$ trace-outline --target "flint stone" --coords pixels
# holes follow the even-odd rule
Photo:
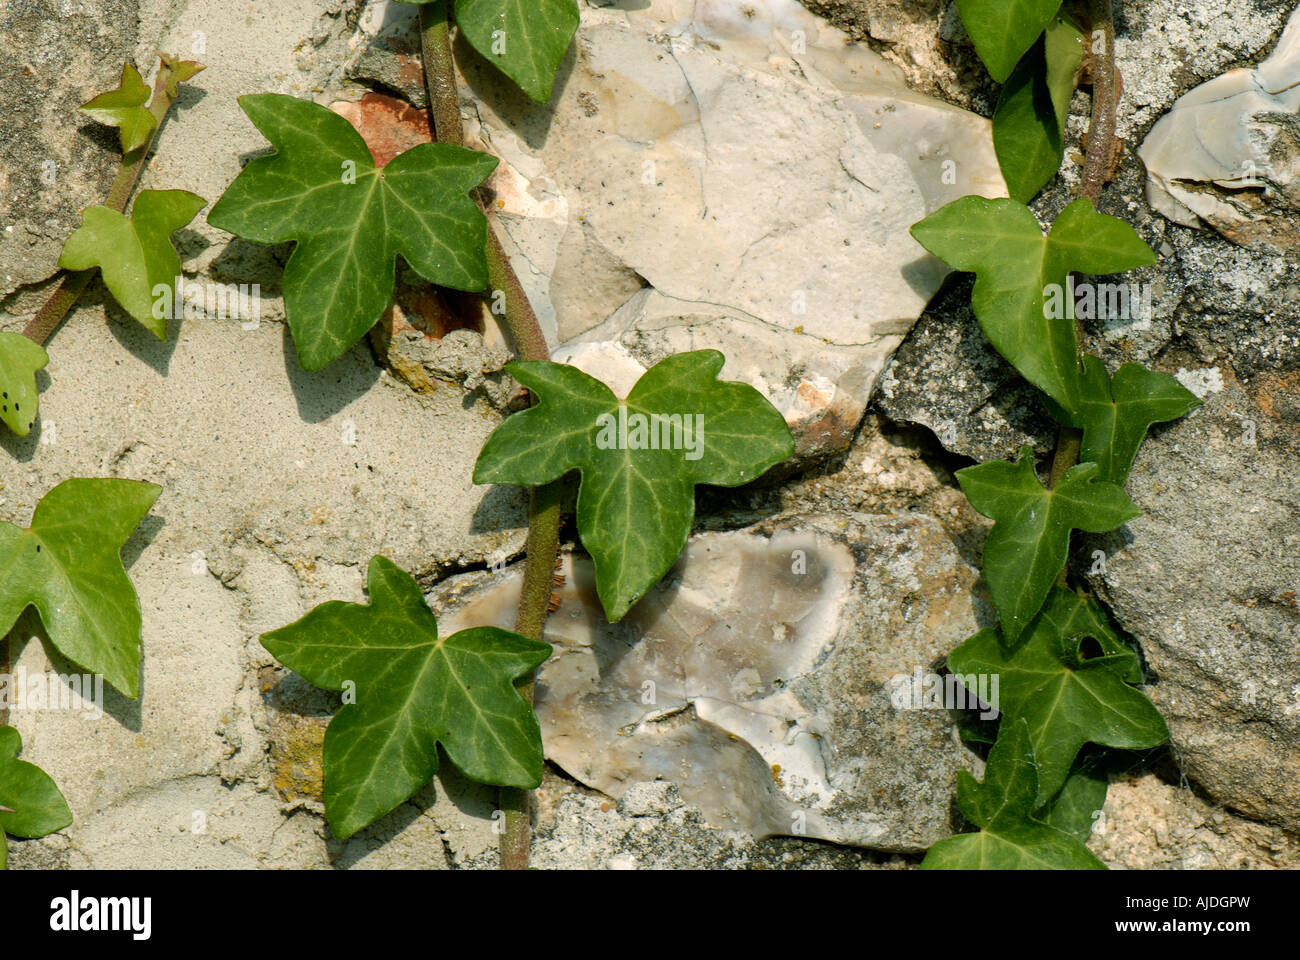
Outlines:
[[[733,532],[707,532],[693,538],[673,570],[619,624],[607,625],[594,592],[593,568],[585,557],[565,556],[546,633],[556,652],[538,672],[536,704],[548,758],[586,785],[620,799],[631,784],[656,779],[671,781],[712,826],[762,835],[799,835],[894,852],[918,852],[950,833],[955,772],[978,763],[960,742],[948,710],[895,707],[898,678],[928,670],[989,618],[974,588],[978,573],[962,561],[940,525],[928,517],[792,516]],[[471,625],[511,626],[522,576],[514,569],[440,583],[432,598],[446,633]]]

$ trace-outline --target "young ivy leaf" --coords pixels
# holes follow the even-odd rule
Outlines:
[[[0,332],[0,418],[17,436],[26,437],[35,421],[38,409],[38,394],[34,373],[48,365],[49,357],[43,347],[21,334],[10,332]]]
[[[209,224],[259,243],[297,242],[284,271],[284,293],[287,316],[303,369],[314,372],[338,358],[366,334],[386,309],[392,294],[398,253],[427,281],[470,292],[486,287],[486,218],[469,194],[497,167],[495,158],[446,143],[419,144],[379,169],[360,135],[345,118],[316,103],[279,94],[240,96],[241,107],[277,152],[250,161],[209,213]]]
[[[1088,742],[1115,748],[1142,749],[1154,747],[1168,740],[1169,732],[1163,718],[1144,694],[1124,681],[1129,662],[1123,655],[1104,655],[1085,660],[1081,652],[1081,637],[1063,635],[1054,621],[1039,617],[1027,632],[1025,641],[1008,654],[995,629],[985,628],[958,647],[947,657],[950,670],[965,677],[972,674],[1000,675],[999,707],[1004,727],[1026,722],[1038,768],[1038,792],[1035,810],[1060,790],[1080,749]]]
[[[1079,460],[1095,462],[1099,467],[1098,479],[1121,485],[1125,482],[1142,441],[1151,425],[1180,418],[1201,404],[1199,399],[1172,376],[1152,371],[1137,363],[1125,364],[1110,378],[1103,363],[1097,356],[1085,355],[1081,382],[1081,398],[1074,414],[1055,406],[1051,411],[1060,423],[1084,430]]]
[[[156,120],[146,105],[150,96],[150,90],[135,67],[128,63],[123,68],[120,84],[117,89],[98,95],[79,108],[100,123],[119,128],[119,139],[124,153],[129,153],[146,143],[156,124]]]
[[[160,59],[162,68],[167,71],[165,88],[169,96],[173,98],[178,96],[179,84],[190,79],[199,72],[207,68],[196,61],[184,61],[160,51],[158,55]]]
[[[1043,38],[1020,61],[1004,86],[993,120],[993,140],[1000,167],[1012,198],[1026,204],[1055,176],[1063,159],[1065,128],[1075,75],[1083,57],[1083,38],[1077,28],[1059,16],[1048,27]]]
[[[950,203],[911,228],[912,235],[929,251],[955,269],[976,272],[971,305],[988,340],[1022,375],[1067,410],[1077,409],[1080,398],[1077,346],[1072,322],[1050,316],[1045,304],[1050,293],[1064,291],[1068,274],[1077,271],[1093,274],[1113,273],[1156,262],[1153,253],[1126,222],[1097,213],[1088,198],[1079,198],[1064,209],[1045,238],[1031,210],[1014,200],[967,196]]]
[[[737,486],[751,481],[794,453],[794,442],[782,415],[752,386],[716,380],[726,360],[717,350],[702,350],[666,357],[643,375],[623,402],[605,385],[572,366],[543,362],[512,363],[506,370],[538,396],[537,405],[510,417],[494,431],[481,451],[474,472],[474,483],[509,483],[532,486],[548,483],[576,468],[581,474],[577,503],[577,530],[595,565],[597,591],[609,622],[618,622],[644,593],[668,571],[685,545],[693,521],[695,484]]]
[[[101,269],[104,283],[122,308],[160,339],[165,339],[168,310],[158,308],[161,301],[155,297],[155,287],[162,285],[171,290],[180,272],[180,259],[170,240],[170,235],[190,222],[206,202],[203,198],[182,190],[144,190],[135,198],[130,219],[105,206],[91,206],[84,211],[82,225],[68,238],[58,264],[69,270]]]
[[[65,799],[52,779],[36,765],[17,759],[22,743],[20,733],[12,726],[0,726],[0,870],[7,866],[7,843],[5,834],[31,839],[42,837],[68,827],[74,818]]]
[[[1076,838],[1033,817],[1037,805],[1038,781],[1034,755],[1025,721],[1004,722],[1004,730],[990,750],[983,784],[963,770],[958,773],[958,802],[964,816],[980,831],[949,837],[929,847],[920,869],[970,870],[1079,869],[1105,869],[1104,865]]]
[[[1035,472],[1032,448],[1024,446],[1018,462],[994,461],[956,471],[958,480],[971,505],[982,514],[996,521],[984,548],[983,571],[1009,643],[1013,643],[1041,607],[1056,577],[1066,562],[1070,530],[1077,529],[1095,533],[1106,532],[1141,514],[1120,486],[1095,480],[1098,468],[1095,463],[1080,464],[1067,471],[1053,490],[1044,489]]]
[[[29,530],[4,521],[0,528],[0,634],[9,631],[27,606],[35,606],[52,643],[63,655],[93,673],[102,674],[107,682],[132,700],[138,695],[141,648],[141,613],[138,599],[121,561],[120,550],[162,491],[154,484],[118,479],[70,479],[53,488],[37,505]]]
[[[1006,80],[1022,56],[1042,33],[1061,6],[1061,0],[957,0],[957,7],[964,25],[978,53],[994,80],[1001,83]]]
[[[550,654],[551,646],[495,627],[472,628],[440,639],[436,622],[414,578],[382,556],[374,556],[368,570],[369,605],[333,601],[322,604],[295,623],[263,635],[260,641],[277,659],[313,683],[326,689],[341,690],[351,683],[356,698],[341,708],[327,728],[324,744],[325,805],[333,833],[342,840],[393,810],[429,781],[437,771],[439,742],[453,763],[470,778],[486,784],[532,788],[541,782],[543,755],[539,722],[512,682],[538,667]]]

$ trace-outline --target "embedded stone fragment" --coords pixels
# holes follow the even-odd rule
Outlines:
[[[940,525],[927,517],[792,516],[734,532],[706,532],[692,539],[674,569],[617,625],[606,624],[595,594],[591,563],[583,556],[565,556],[545,636],[556,651],[539,672],[535,698],[548,758],[587,785],[618,798],[634,783],[657,779],[675,782],[686,802],[701,809],[711,825],[755,834],[808,836],[890,851],[919,851],[951,832],[951,800],[957,770],[973,764],[942,704],[910,696],[913,683],[988,618],[972,592],[978,574],[961,560]],[[477,624],[512,624],[521,575],[513,569],[449,580],[433,593],[443,632]]]
[[[1209,225],[1236,243],[1295,251],[1300,245],[1296,211],[1300,206],[1300,136],[1297,132],[1297,113],[1300,109],[1300,9],[1293,14],[1274,52],[1254,69],[1234,69],[1188,92],[1157,122],[1138,151],[1147,169],[1147,200],[1165,217],[1185,226]]]
[[[516,270],[559,358],[629,349],[640,366],[687,342],[725,350],[731,375],[756,385],[786,414],[804,458],[846,449],[887,361],[949,271],[911,239],[907,227],[963,194],[1006,196],[986,119],[911,90],[895,67],[791,0],[656,0],[631,7],[584,5],[577,42],[546,108],[531,105],[483,59],[458,46],[468,139],[504,161],[489,183]],[[361,34],[389,46],[403,33],[391,7]],[[377,46],[369,75],[399,70]]]

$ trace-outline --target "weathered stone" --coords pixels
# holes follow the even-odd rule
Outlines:
[[[917,89],[985,115],[990,115],[997,100],[997,89],[970,41],[953,0],[802,0],[804,6],[827,19],[854,39],[867,44],[903,73],[908,83]]]
[[[1114,534],[1098,539],[1083,551],[1098,588],[1118,619],[1139,641],[1157,680],[1147,691],[1170,725],[1175,756],[1185,773],[1218,802],[1257,818],[1300,828],[1300,558],[1300,416],[1300,381],[1295,370],[1259,376],[1243,387],[1227,365],[1213,377],[1181,375],[1206,395],[1204,407],[1150,438],[1139,453],[1127,489],[1144,514]]]
[[[1152,773],[1112,779],[1102,816],[1097,817],[1088,847],[1112,869],[1146,870],[1191,869],[1233,870],[1246,869],[1295,869],[1300,866],[1300,837],[1281,828],[1244,819],[1208,802],[1190,787],[1166,783]]]
[[[504,160],[490,184],[522,278],[549,336],[562,344],[650,340],[642,353],[688,341],[724,348],[737,376],[754,383],[791,417],[802,456],[845,449],[883,366],[947,271],[912,240],[906,228],[943,204],[966,194],[1005,195],[986,120],[909,90],[894,68],[789,0],[762,0],[740,10],[733,3],[656,0],[644,9],[585,9],[576,51],[547,110],[520,106],[481,58],[460,56],[475,118],[470,131]],[[670,339],[664,331],[670,318],[681,330]],[[642,277],[658,296],[636,292]]]
[[[1273,53],[1253,70],[1234,69],[1184,94],[1153,128],[1138,151],[1148,170],[1147,199],[1156,210],[1176,223],[1193,227],[1205,222],[1230,239],[1244,245],[1296,250],[1300,245],[1295,214],[1300,202],[1300,23],[1300,11],[1295,12]]]
[[[839,517],[792,517],[740,531],[697,535],[668,576],[618,625],[606,625],[594,593],[592,567],[584,557],[566,557],[546,635],[557,651],[539,672],[536,701],[548,758],[577,779],[616,798],[633,782],[669,779],[712,825],[757,835],[803,835],[889,851],[919,851],[950,832],[951,797],[956,770],[975,760],[959,743],[948,711],[896,708],[894,678],[926,670],[977,629],[985,611],[971,593],[977,574],[961,560],[940,525],[927,519],[850,515]],[[439,586],[433,596],[446,632],[473,624],[510,625],[518,595],[519,571],[512,570]]]
[[[971,279],[961,278],[950,281],[930,305],[894,357],[881,380],[873,402],[875,408],[892,420],[920,425],[932,431],[946,450],[980,460],[1013,458],[1022,445],[1029,444],[1041,453],[1050,451],[1057,433],[1033,389],[987,342],[970,307]]]
[[[53,274],[65,240],[79,224],[83,207],[103,201],[121,156],[116,130],[101,126],[76,110],[83,102],[118,85],[124,63],[132,60],[137,38],[137,0],[26,0],[0,6],[0,203],[4,211],[0,226],[0,297],[23,285],[40,281]],[[148,75],[152,63],[139,64]]]

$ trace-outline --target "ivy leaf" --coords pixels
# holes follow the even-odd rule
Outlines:
[[[538,397],[537,405],[510,417],[493,432],[478,456],[473,482],[544,485],[575,469],[581,472],[576,520],[583,544],[594,560],[597,591],[609,622],[617,622],[673,564],[685,545],[693,521],[696,483],[731,487],[746,484],[794,453],[794,443],[783,416],[751,385],[716,380],[726,358],[716,350],[700,350],[667,357],[642,375],[624,402],[602,383],[572,366],[546,362],[511,363],[505,369]]]
[[[1074,763],[1061,789],[1037,814],[1038,819],[1067,833],[1084,843],[1089,839],[1097,822],[1097,814],[1103,810],[1110,782],[1101,759],[1097,754],[1083,752]]]
[[[495,158],[446,143],[419,144],[379,169],[361,137],[348,121],[319,104],[279,94],[259,94],[238,98],[242,109],[277,151],[249,162],[209,213],[208,223],[258,243],[297,242],[284,271],[284,293],[287,316],[303,369],[314,372],[341,356],[375,324],[391,300],[398,253],[426,280],[468,292],[486,287],[486,219],[469,192],[481,184],[498,164]]]
[[[1152,424],[1178,419],[1200,405],[1200,400],[1172,376],[1152,371],[1137,363],[1124,364],[1112,378],[1099,358],[1087,354],[1081,380],[1081,398],[1074,414],[1055,406],[1051,412],[1060,422],[1083,430],[1080,460],[1099,464],[1099,479],[1121,485],[1125,482],[1143,439]]]
[[[1062,18],[1055,18],[1043,37],[1019,62],[1003,88],[993,120],[993,140],[1000,167],[1012,198],[1026,204],[1055,176],[1063,160],[1065,128],[1075,75],[1083,57],[1082,33]]]
[[[1058,124],[1047,83],[1042,43],[1038,42],[1017,65],[1003,87],[993,119],[993,142],[1001,171],[1011,197],[1025,204],[1057,173],[1064,154],[1063,132]]]
[[[1111,625],[1105,613],[1094,599],[1064,588],[1057,587],[1052,590],[1040,615],[1061,637],[1089,637],[1094,638],[1105,655],[1118,658],[1115,662],[1121,666],[1120,675],[1128,682],[1137,684],[1142,682],[1143,676],[1140,661],[1134,649],[1123,642]]]
[[[963,770],[958,773],[958,802],[964,816],[980,829],[978,833],[962,834],[939,841],[928,850],[920,869],[968,870],[973,869],[1105,869],[1104,865],[1075,837],[1032,817],[1038,786],[1035,757],[1024,720],[1004,723],[1004,731],[990,750],[983,784]]]
[[[543,104],[549,101],[556,72],[579,25],[578,0],[455,0],[455,15],[459,27],[474,48],[514,81],[532,100]]]
[[[17,436],[26,437],[35,421],[38,409],[38,394],[34,373],[48,365],[49,357],[43,347],[21,334],[10,332],[0,332],[0,418]]]
[[[1076,77],[1084,57],[1085,38],[1082,29],[1069,17],[1063,14],[1053,19],[1045,29],[1044,42],[1047,87],[1049,91],[1058,125],[1063,137],[1071,100],[1076,86]]]
[[[119,128],[119,138],[123,153],[129,153],[146,143],[156,124],[156,119],[146,106],[150,96],[150,90],[135,67],[128,63],[123,68],[120,83],[117,89],[98,95],[79,108],[100,123]]]
[[[318,686],[337,691],[352,683],[356,699],[341,708],[327,728],[324,744],[325,804],[333,832],[342,840],[396,808],[430,780],[438,768],[437,746],[440,742],[453,764],[471,778],[486,784],[532,788],[541,782],[543,757],[540,724],[512,683],[536,668],[550,656],[551,646],[495,627],[466,629],[440,639],[436,622],[414,578],[382,556],[374,556],[368,570],[369,605],[333,601],[322,604],[295,623],[262,636],[261,642],[277,659]]]
[[[577,0],[456,0],[454,11],[458,26],[475,50],[510,78],[534,101],[545,105],[549,100],[556,73],[580,22]],[[445,0],[398,0],[410,4],[440,4]]]
[[[1080,397],[1077,347],[1072,321],[1050,317],[1046,307],[1049,288],[1064,291],[1068,273],[1078,271],[1096,275],[1117,272],[1156,262],[1153,253],[1126,222],[1097,213],[1086,197],[1072,202],[1060,215],[1045,238],[1031,210],[1014,200],[968,196],[951,202],[911,228],[912,235],[929,251],[955,269],[976,272],[971,304],[984,332],[993,346],[1029,380],[1067,410],[1076,410]]]
[[[962,21],[989,73],[999,83],[1006,81],[1019,60],[1041,34],[1060,8],[1062,0],[957,0],[957,5]]]
[[[46,836],[70,825],[74,819],[65,799],[52,779],[36,765],[17,759],[22,743],[20,733],[12,726],[1,726],[0,731],[0,870],[7,866],[7,844],[5,834],[32,839]]]
[[[135,198],[130,219],[105,206],[91,206],[84,211],[82,225],[67,240],[59,261],[61,267],[72,270],[101,268],[105,285],[123,309],[160,339],[165,339],[168,310],[156,309],[155,287],[162,285],[172,289],[176,277],[180,275],[180,259],[170,240],[170,235],[190,222],[206,202],[203,198],[182,190],[144,190]]]
[[[1017,462],[993,461],[957,471],[956,477],[975,510],[996,521],[984,548],[983,571],[1009,642],[1013,643],[1043,604],[1055,578],[1066,562],[1070,531],[1075,528],[1095,533],[1106,532],[1141,514],[1120,486],[1095,480],[1098,468],[1095,463],[1080,464],[1067,471],[1053,490],[1044,489],[1035,472],[1032,448],[1025,445]]]
[[[53,488],[38,504],[29,530],[6,522],[0,523],[0,634],[8,631],[28,605],[35,606],[51,641],[62,654],[92,673],[102,674],[107,682],[133,700],[138,694],[141,647],[141,614],[138,599],[121,562],[120,550],[162,491],[157,485],[121,479],[70,479]]]
[[[1008,655],[996,630],[987,627],[960,645],[947,658],[952,671],[963,676],[982,674],[1000,676],[998,703],[1004,729],[1025,722],[1038,766],[1038,792],[1035,810],[1060,790],[1079,751],[1088,742],[1116,748],[1145,749],[1164,743],[1169,735],[1165,722],[1146,696],[1123,680],[1129,661],[1119,654],[1084,659],[1079,638],[1063,635],[1051,619],[1039,617],[1026,633],[1024,642]]]
[[[160,59],[162,68],[168,72],[165,82],[165,88],[169,96],[173,98],[177,97],[180,83],[187,81],[200,71],[205,70],[206,66],[195,61],[184,61],[160,51],[158,55]]]

